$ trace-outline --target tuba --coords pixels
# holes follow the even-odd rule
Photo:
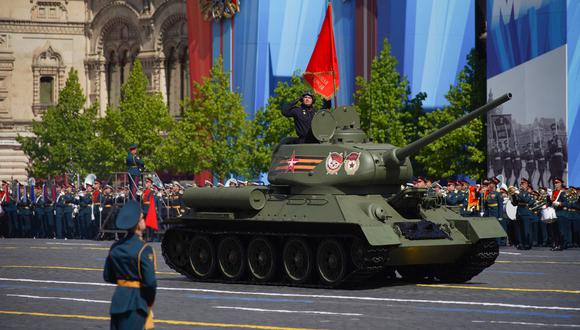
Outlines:
[[[519,192],[515,187],[512,186],[507,189],[508,199],[508,200],[505,206],[505,211],[508,218],[508,219],[513,220],[511,221],[516,220],[517,216],[517,200]]]
[[[97,178],[95,174],[91,173],[86,176],[84,180],[84,185],[86,189],[87,184],[88,185],[94,186],[94,183],[96,179]]]

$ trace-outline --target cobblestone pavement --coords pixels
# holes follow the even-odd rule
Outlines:
[[[168,268],[160,256],[158,260],[158,294],[155,306],[156,329],[226,328],[281,329],[295,328],[338,329],[411,329],[419,328],[456,329],[492,328],[497,329],[532,328],[580,328],[580,249],[552,252],[545,248],[520,251],[504,247],[496,264],[468,283],[459,285],[413,284],[397,282],[368,283],[365,287],[336,290],[289,287],[225,284],[191,282]],[[114,287],[102,281],[102,267],[111,242],[15,239],[2,239],[0,243],[0,323],[2,329],[107,329],[109,303]],[[161,251],[158,242],[153,244],[159,257]]]

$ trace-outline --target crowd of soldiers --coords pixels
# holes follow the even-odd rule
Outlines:
[[[16,238],[83,239],[92,239],[115,236],[104,236],[105,232],[115,233],[115,220],[117,212],[127,201],[132,199],[140,201],[145,212],[151,208],[151,203],[155,204],[156,216],[161,229],[165,219],[181,215],[185,210],[182,197],[184,188],[178,181],[165,184],[154,184],[152,179],[148,177],[143,180],[144,186],[132,192],[129,185],[120,185],[115,189],[98,178],[93,182],[75,186],[71,183],[53,184],[49,185],[45,184],[33,186],[12,182],[2,181],[2,189],[0,193],[1,208],[0,217],[0,236]]]
[[[518,249],[525,250],[540,246],[549,247],[554,251],[560,251],[567,248],[580,246],[580,187],[565,187],[563,180],[558,177],[552,178],[553,188],[540,187],[536,190],[527,178],[522,178],[517,186],[508,186],[496,177],[488,180],[484,180],[481,184],[471,185],[466,181],[448,181],[446,186],[421,177],[408,186],[425,187],[433,195],[437,197],[449,206],[455,207],[462,216],[473,217],[496,217],[508,235],[507,240],[499,240],[500,245],[512,245]]]

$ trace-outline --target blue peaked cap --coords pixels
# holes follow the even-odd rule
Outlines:
[[[139,203],[135,201],[128,201],[121,209],[118,214],[116,220],[116,227],[122,230],[127,230],[132,228],[136,226],[140,219],[141,212],[141,207]]]

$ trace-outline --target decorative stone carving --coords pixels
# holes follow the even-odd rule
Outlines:
[[[39,115],[48,108],[51,104],[42,104],[40,98],[40,82],[43,77],[52,78],[53,87],[52,90],[52,98],[53,102],[58,99],[58,93],[64,87],[66,80],[65,71],[66,73],[66,68],[63,62],[61,55],[53,49],[49,42],[47,42],[44,47],[36,51],[33,60],[32,68],[33,74],[33,102],[32,109],[35,116]]]
[[[68,11],[64,3],[68,4],[68,1],[50,0],[52,1],[36,1],[31,9],[31,20],[63,21],[68,21]]]

